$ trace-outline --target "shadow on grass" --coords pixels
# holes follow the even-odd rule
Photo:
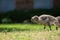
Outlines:
[[[0,32],[8,32],[19,31],[30,31],[30,29],[24,29],[12,28],[0,28]]]

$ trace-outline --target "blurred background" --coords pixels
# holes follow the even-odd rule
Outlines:
[[[38,15],[45,14],[49,14],[55,16],[59,16],[60,10],[60,0],[0,0],[0,23],[24,23],[22,22],[27,23],[27,22],[31,23],[30,19],[31,19],[32,16],[36,15],[40,16]]]

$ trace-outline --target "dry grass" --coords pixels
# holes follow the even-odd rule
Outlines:
[[[60,40],[60,30],[56,31],[25,31],[13,32],[5,32],[7,33],[3,32],[0,32],[0,40]]]

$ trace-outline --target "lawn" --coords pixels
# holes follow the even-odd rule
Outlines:
[[[52,30],[50,31],[48,26],[47,25],[46,30],[43,30],[43,25],[35,24],[0,24],[0,32],[1,30],[0,35],[0,40],[60,40],[60,27],[59,30],[55,30],[55,28],[52,24]]]
[[[15,30],[22,31],[32,31],[30,30],[34,31],[38,30],[39,31],[43,31],[43,25],[35,24],[0,24],[0,30],[2,31],[6,31],[4,30],[10,31],[14,30],[17,31]],[[56,27],[52,25],[52,30],[57,30],[54,28]],[[47,32],[49,29],[48,25],[46,28]],[[60,29],[60,28],[59,27],[59,29]]]

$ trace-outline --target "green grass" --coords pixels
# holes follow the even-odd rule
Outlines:
[[[24,31],[28,31],[32,30],[33,31],[37,30],[42,31],[43,29],[43,25],[35,24],[0,24],[0,30],[14,30],[12,29],[17,30],[21,31],[19,30]],[[56,30],[54,26],[52,26],[52,30]],[[50,27],[46,26],[46,30],[49,30],[49,28]]]
[[[22,29],[20,30],[24,29],[33,30],[43,30],[43,25],[35,24],[0,24],[0,28],[11,28]],[[52,30],[55,30],[55,26],[52,26]],[[46,30],[49,30],[49,27],[47,25]]]
[[[48,32],[49,28],[47,25],[46,30],[43,29],[43,25],[35,24],[0,24],[0,32],[1,30],[0,35],[0,40],[60,40],[60,27],[59,30],[55,30],[55,28],[52,24],[52,29],[53,30],[49,31]]]

